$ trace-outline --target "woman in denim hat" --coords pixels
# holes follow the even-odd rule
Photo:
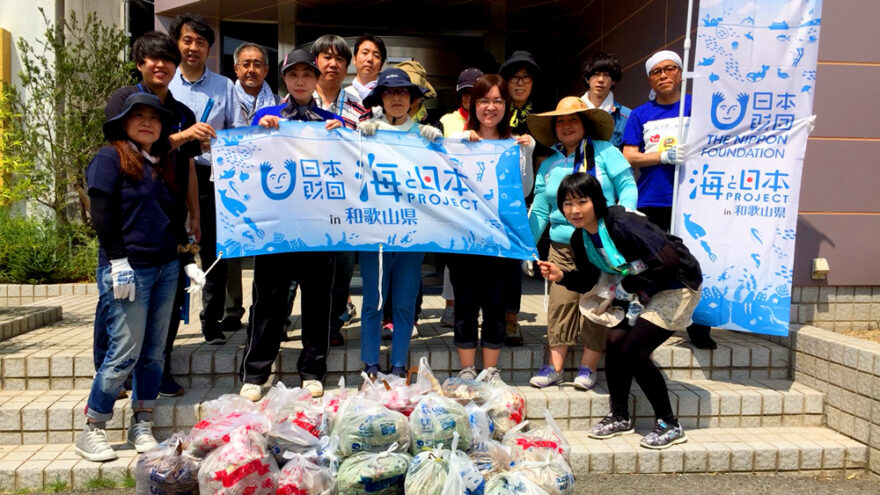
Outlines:
[[[129,424],[128,441],[141,454],[157,444],[152,432],[152,414],[162,377],[164,361],[163,353],[178,280],[179,263],[185,263],[184,271],[196,288],[204,285],[205,275],[193,261],[192,254],[178,248],[187,244],[187,235],[181,217],[186,215],[183,199],[187,191],[180,191],[175,178],[175,167],[169,154],[172,117],[154,94],[136,93],[128,97],[121,112],[104,123],[103,133],[109,144],[97,152],[86,170],[91,213],[99,241],[98,286],[108,304],[104,317],[109,340],[108,351],[95,375],[86,407],[86,426],[77,438],[75,447],[78,454],[91,461],[106,461],[118,458],[106,439],[106,422],[113,417],[113,407],[128,373],[134,374],[131,406],[133,417]]]
[[[380,371],[379,357],[382,311],[380,304],[385,294],[391,294],[393,302],[391,359],[391,373],[400,376],[405,376],[410,341],[414,322],[415,303],[421,281],[421,268],[424,252],[399,251],[390,253],[384,252],[362,251],[360,255],[360,264],[363,283],[363,294],[361,344],[361,356],[367,375],[374,376]],[[417,132],[428,141],[437,141],[442,138],[442,133],[435,127],[419,124],[408,115],[412,101],[425,95],[425,89],[411,82],[406,72],[398,68],[391,68],[382,72],[379,76],[377,85],[364,100],[366,107],[382,106],[383,114],[359,125],[359,131],[366,136],[372,136],[378,130],[405,132]]]

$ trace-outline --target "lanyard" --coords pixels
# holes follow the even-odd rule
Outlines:
[[[580,164],[577,161],[576,153],[574,159],[574,164],[572,172],[572,175],[578,173],[582,166],[584,172],[588,172],[588,163],[586,151],[586,144],[589,143],[592,149],[591,138],[587,138],[582,141],[581,145],[582,159]]]

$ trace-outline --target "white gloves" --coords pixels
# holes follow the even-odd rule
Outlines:
[[[432,126],[426,125],[421,125],[419,131],[422,137],[432,142],[436,142],[443,137],[442,132],[438,129]]]
[[[114,299],[123,299],[127,298],[131,301],[134,301],[136,296],[135,275],[133,270],[130,265],[127,258],[110,260],[111,268],[111,278],[113,289]]]
[[[370,136],[374,135],[380,124],[373,122],[363,122],[358,125],[358,131],[362,134],[366,136]]]
[[[194,263],[188,263],[184,268],[185,273],[190,280],[190,287],[194,291],[200,290],[204,287],[206,279],[205,273]]]
[[[661,163],[665,164],[676,165],[684,163],[686,152],[686,147],[683,145],[676,145],[660,153]]]

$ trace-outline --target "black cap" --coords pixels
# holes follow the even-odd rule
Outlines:
[[[363,99],[363,105],[368,108],[382,104],[381,98],[384,90],[390,88],[408,88],[411,94],[412,98],[419,98],[424,96],[426,92],[424,88],[412,83],[408,75],[404,70],[397,68],[391,68],[385,70],[379,74],[377,84],[371,92]]]
[[[473,88],[477,80],[485,74],[480,69],[474,68],[467,68],[460,73],[456,87],[456,92],[460,92],[464,89]]]
[[[125,140],[127,137],[123,128],[123,122],[125,118],[136,105],[144,105],[152,108],[157,111],[160,117],[162,125],[161,135],[169,136],[172,123],[173,115],[166,109],[162,105],[158,97],[153,94],[142,92],[132,94],[125,99],[123,104],[123,108],[120,113],[113,117],[106,120],[102,127],[103,134],[107,141],[120,140]]]
[[[282,75],[296,64],[304,64],[309,66],[314,69],[316,75],[320,76],[321,73],[315,62],[315,57],[311,52],[303,49],[293,49],[286,55],[280,64],[281,67],[280,72]]]
[[[542,74],[540,68],[531,53],[527,51],[515,51],[501,66],[499,69],[499,74],[506,79],[509,79],[520,67],[525,67],[533,77],[538,77]]]

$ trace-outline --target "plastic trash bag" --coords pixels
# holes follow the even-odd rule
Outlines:
[[[521,473],[535,483],[539,485],[550,495],[572,495],[574,487],[574,477],[570,467],[561,456],[555,455],[548,460],[540,462],[528,461],[517,464],[513,467],[512,471]]]
[[[401,413],[393,411],[374,401],[357,397],[350,397],[344,403],[337,414],[332,433],[339,437],[339,447],[343,457],[360,452],[370,452],[377,453],[388,449],[393,443],[401,451],[408,450],[410,443],[410,428],[406,417]]]
[[[313,406],[312,414],[320,419],[322,412],[320,405],[314,402],[310,392],[298,387],[288,388],[280,381],[268,391],[265,397],[260,403],[260,411],[273,422],[290,421],[289,417],[294,417],[304,409],[306,408],[306,404]]]
[[[481,403],[487,399],[490,391],[488,386],[485,382],[475,379],[465,379],[454,376],[446,379],[442,385],[442,389],[445,396],[453,399],[464,405],[468,404],[469,402],[474,401]]]
[[[418,369],[416,382],[413,385],[416,395],[425,395],[432,392],[440,395],[444,395],[441,383],[438,381],[429,365],[427,356],[422,356],[420,359]]]
[[[321,445],[320,439],[310,432],[301,427],[297,424],[290,422],[273,423],[266,437],[268,447],[271,452],[280,466],[285,464],[286,459],[283,455],[287,452],[305,454],[311,451],[316,451]]]
[[[481,446],[493,438],[495,428],[494,423],[488,415],[484,407],[480,406],[472,401],[465,406],[465,410],[468,416],[471,432],[471,441],[469,450],[477,449],[481,449]]]
[[[350,393],[345,387],[345,380],[344,376],[339,379],[338,388],[327,391],[322,398],[323,419],[322,432],[328,432],[332,431],[333,423],[339,409]]]
[[[545,426],[524,432],[522,431],[523,427],[519,426],[505,435],[502,443],[512,449],[514,463],[529,461],[546,461],[557,455],[561,455],[567,464],[569,457],[570,447],[549,411],[545,410]]]
[[[375,381],[370,380],[366,373],[362,373],[364,380],[364,384],[362,388],[362,394],[367,398],[381,403],[391,410],[400,412],[408,417],[414,408],[417,401],[418,394],[415,387],[408,385],[406,379],[398,376],[382,373],[378,373]]]
[[[412,460],[407,470],[405,482],[405,495],[440,495],[446,482],[448,467],[443,449],[438,448],[419,452]]]
[[[509,431],[519,424],[523,422],[526,417],[526,402],[524,397],[516,388],[502,384],[498,384],[490,389],[488,396],[483,406],[493,423],[495,429],[494,433],[496,438],[500,439]]]
[[[231,432],[243,427],[251,430],[261,435],[265,435],[270,430],[270,422],[264,415],[258,412],[231,412],[203,420],[194,425],[190,433],[189,451],[206,453],[227,443]]]
[[[495,474],[508,470],[512,463],[512,456],[510,448],[495,440],[490,439],[476,448],[471,449],[468,453],[475,466],[486,479]]]
[[[224,394],[216,399],[204,402],[200,404],[201,413],[201,417],[208,419],[233,413],[259,412],[259,405],[237,394]]]
[[[186,437],[181,433],[175,433],[171,437],[140,456],[135,469],[136,487],[136,495],[172,495],[199,494],[198,475],[201,460],[193,456],[185,450]]]
[[[201,493],[217,495],[274,495],[276,490],[276,481],[278,469],[275,459],[268,451],[265,439],[254,430],[243,427],[230,433],[228,443],[216,449],[207,456],[202,464],[199,474],[199,488]]]
[[[456,432],[454,436],[450,451],[447,458],[448,467],[448,471],[441,495],[483,495],[485,482],[484,478],[473,462],[467,454],[458,449],[459,443],[458,433]]]
[[[388,449],[380,453],[364,452],[355,454],[345,459],[340,466],[337,476],[337,489],[339,495],[405,495],[404,485],[406,472],[412,458],[409,454],[398,452],[400,446],[392,444]]]
[[[306,455],[294,453],[289,453],[285,456],[287,461],[278,476],[277,489],[276,495],[332,495],[336,493],[336,482],[334,474],[328,468],[320,466],[318,456],[314,452]]]
[[[463,406],[451,399],[434,394],[430,394],[422,398],[410,416],[410,424],[412,436],[412,449],[413,453],[443,445],[451,445],[454,433],[458,433],[461,440],[460,447],[465,450],[470,446],[471,434],[469,418]]]
[[[484,495],[550,495],[541,486],[535,483],[522,473],[513,471],[496,475],[487,481]]]

